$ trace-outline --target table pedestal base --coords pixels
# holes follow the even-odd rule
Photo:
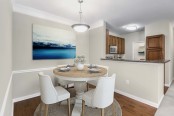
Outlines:
[[[81,116],[82,108],[82,100],[80,100],[76,99],[75,102],[74,107],[72,111],[72,116]]]
[[[81,116],[82,108],[82,96],[84,93],[86,89],[86,82],[75,82],[74,85],[74,87],[76,91],[76,98],[74,107],[72,112],[72,116]]]

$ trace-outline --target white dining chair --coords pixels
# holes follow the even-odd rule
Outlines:
[[[87,92],[89,89],[89,84],[95,86],[97,85],[97,80],[90,80],[92,81],[88,81],[87,84]],[[103,76],[107,77],[108,76],[108,72],[109,68],[108,66],[98,65],[96,65],[96,66],[104,68],[107,70],[107,73]]]
[[[90,106],[88,107],[92,107],[95,108],[93,107],[100,108],[101,110],[101,116],[104,116],[104,108],[108,107],[109,106],[112,104],[113,104],[112,106],[113,112],[114,114],[114,103],[113,105],[114,97],[115,81],[116,75],[114,74],[110,77],[101,77],[98,81],[97,85],[95,89],[90,90],[83,94],[82,99],[82,116],[84,116],[85,109],[85,105]]]
[[[43,71],[44,74],[50,76],[53,84],[55,86],[57,86],[57,82],[58,82],[56,77],[54,73],[53,74],[53,69],[49,69],[51,70],[47,70]]]
[[[44,113],[45,115],[43,116],[47,116],[48,112],[48,105],[51,104],[57,103],[64,100],[67,100],[68,110],[68,116],[70,116],[70,94],[67,90],[60,86],[54,87],[52,82],[50,76],[46,75],[45,76],[43,72],[41,72],[37,75],[39,75],[40,91],[41,95],[41,101],[42,103],[40,105],[40,113],[42,108],[43,102],[45,105],[45,113]]]
[[[56,79],[58,84],[59,84],[67,89],[68,89],[70,84],[73,85],[75,83],[73,81],[63,80],[59,78]],[[66,67],[68,65],[59,65],[57,66],[58,68],[62,67]]]

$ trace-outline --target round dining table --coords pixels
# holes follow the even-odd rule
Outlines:
[[[68,71],[62,71],[59,69],[63,67],[60,67],[53,69],[53,72],[58,79],[66,80],[69,81],[73,81],[74,83],[74,87],[76,92],[75,103],[74,107],[72,111],[72,116],[81,116],[82,106],[82,96],[84,93],[86,89],[86,82],[93,80],[97,80],[101,77],[105,76],[107,73],[107,69],[99,66],[97,66],[97,70],[98,69],[100,70],[97,72],[93,72],[89,71],[89,69],[87,65],[85,65],[83,70],[79,70],[75,67],[70,67],[70,70]]]

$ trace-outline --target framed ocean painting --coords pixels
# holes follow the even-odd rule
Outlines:
[[[33,60],[50,59],[72,59],[76,57],[76,36],[73,32],[57,28],[50,27],[34,24],[33,25],[33,30],[32,34],[33,38],[32,44],[33,46]]]

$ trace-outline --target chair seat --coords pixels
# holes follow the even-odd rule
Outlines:
[[[74,82],[72,81],[64,80],[56,78],[58,79],[58,83],[62,86],[66,86],[70,84],[74,84]]]
[[[97,84],[97,80],[91,80],[93,81],[89,81],[86,83],[96,86]]]
[[[59,86],[55,87],[55,88],[58,94],[58,102],[64,100],[68,99],[69,97],[70,99],[70,94],[67,90],[60,86]]]
[[[83,100],[85,101],[85,105],[92,107],[93,107],[92,102],[93,104],[92,99],[94,97],[92,97],[94,94],[95,89],[91,89],[93,90],[90,90],[83,94]]]

